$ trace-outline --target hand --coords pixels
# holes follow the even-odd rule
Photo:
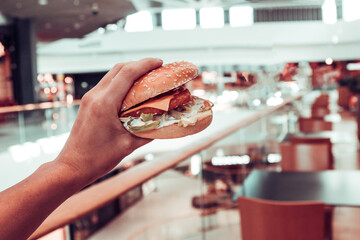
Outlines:
[[[111,69],[92,90],[86,93],[82,99],[77,118],[74,124],[68,140],[56,161],[68,166],[74,174],[78,174],[85,183],[90,182],[103,175],[112,169],[126,156],[141,146],[151,141],[149,140],[136,137],[127,131],[123,126],[118,116],[123,100],[134,81],[147,72],[162,65],[162,60],[148,58],[138,61],[120,64],[118,64]]]

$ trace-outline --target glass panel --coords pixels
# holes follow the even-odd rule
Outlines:
[[[28,111],[4,113],[0,114],[0,135],[1,139],[0,150],[0,158],[1,164],[0,173],[1,177],[0,186],[1,191],[13,185],[30,174],[42,164],[54,159],[63,146],[70,131],[77,114],[78,106],[74,105]]]
[[[304,107],[296,101],[272,112],[267,110],[276,107],[266,103],[266,98],[258,98],[258,93],[263,91],[270,97],[273,90],[270,80],[266,89],[255,88],[246,92],[226,89],[220,94],[211,90],[200,94],[206,98],[215,98],[214,128],[211,136],[196,138],[205,132],[187,138],[174,140],[156,140],[141,149],[120,164],[115,175],[98,181],[108,180],[135,165],[154,162],[167,155],[169,160],[186,155],[176,166],[162,172],[157,176],[127,191],[118,198],[111,201],[111,205],[102,207],[70,224],[70,235],[81,239],[107,239],[108,235],[127,237],[131,239],[217,239],[226,235],[226,239],[238,239],[240,235],[239,216],[236,204],[236,196],[246,176],[254,169],[265,169],[278,170],[280,160],[278,143],[296,128],[296,117],[299,112],[297,107]],[[54,108],[3,114],[0,131],[2,138],[0,159],[4,167],[0,168],[1,182],[1,190],[13,185],[28,175],[44,162],[54,159],[66,140],[78,110],[78,106],[65,106]],[[191,149],[201,144],[195,139],[199,139],[208,145],[195,151]],[[226,133],[231,125],[243,124],[232,132]],[[259,105],[248,105],[251,99],[259,99]],[[241,103],[235,99],[243,94],[247,95]],[[207,143],[214,137],[219,140]],[[134,164],[133,159],[142,159]]]

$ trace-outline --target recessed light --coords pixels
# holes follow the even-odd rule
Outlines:
[[[77,22],[75,23],[74,24],[74,29],[79,29],[81,26],[81,24]]]
[[[43,6],[48,4],[48,0],[38,0],[38,4]]]
[[[325,62],[327,65],[331,65],[333,63],[333,59],[329,57],[327,58],[326,58]]]
[[[106,26],[106,30],[112,31],[116,31],[118,27],[116,24],[107,24]]]
[[[101,27],[97,29],[97,32],[100,34],[104,34],[105,32],[105,28]]]

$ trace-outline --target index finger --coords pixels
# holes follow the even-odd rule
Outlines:
[[[107,86],[116,75],[122,68],[126,63],[119,63],[115,65],[111,70],[107,72],[104,76],[95,87],[96,88],[100,88],[100,89]]]
[[[113,99],[118,105],[118,109],[120,109],[123,100],[126,95],[133,84],[133,82],[146,73],[152,70],[161,66],[162,64],[162,60],[151,58],[146,58],[141,60],[129,63],[123,66],[117,74],[112,80],[109,86],[109,97],[113,98]]]

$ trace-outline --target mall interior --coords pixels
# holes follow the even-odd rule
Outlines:
[[[157,139],[126,156],[115,168],[68,199],[50,214],[28,239],[55,240],[202,240],[235,239],[250,240],[317,239],[351,240],[360,239],[360,144],[360,113],[358,105],[360,93],[360,2],[355,0],[83,0],[0,0],[0,192],[13,186],[30,175],[42,165],[55,159],[62,149],[77,117],[82,98],[114,65],[149,57],[162,59],[165,64],[182,61],[191,62],[199,68],[199,75],[185,85],[193,95],[212,102],[213,119],[209,127],[196,134],[174,139]]]

